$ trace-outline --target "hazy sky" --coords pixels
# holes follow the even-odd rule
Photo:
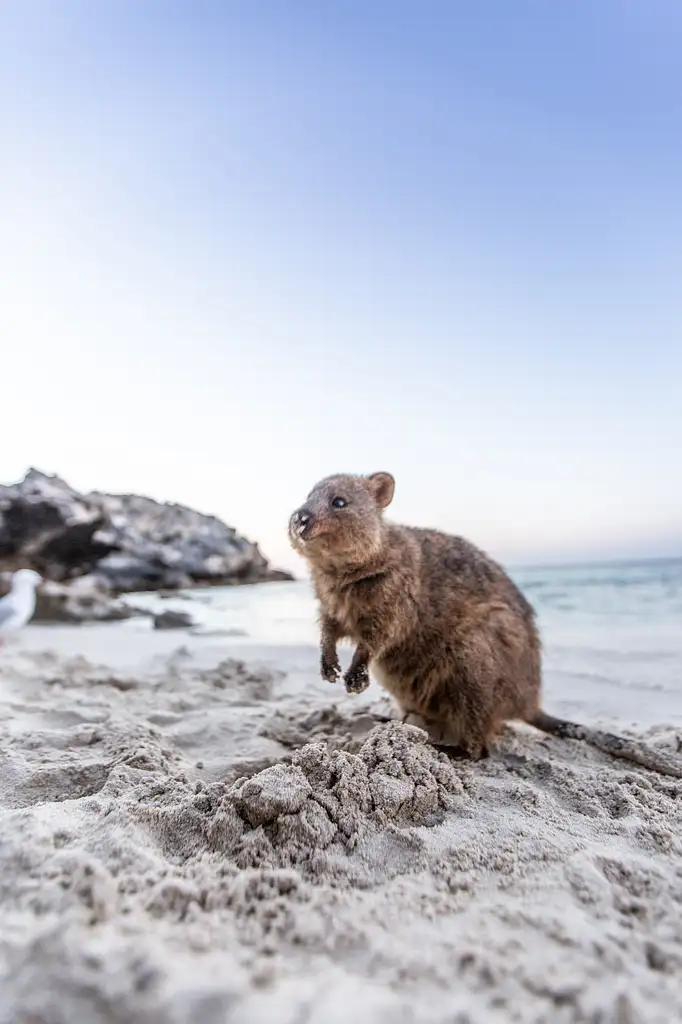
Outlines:
[[[0,13],[0,481],[18,478],[29,464],[62,474],[78,487],[143,492],[219,514],[256,540],[276,562],[292,564],[285,533],[286,518],[317,478],[330,472],[392,470],[398,481],[393,517],[462,532],[507,561],[682,552],[682,8],[677,0],[468,0],[183,0],[4,0]]]

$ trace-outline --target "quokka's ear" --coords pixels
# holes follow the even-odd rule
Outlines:
[[[392,475],[386,472],[378,472],[370,475],[367,479],[369,486],[378,507],[383,508],[387,507],[391,502],[393,498],[395,490],[395,481]]]

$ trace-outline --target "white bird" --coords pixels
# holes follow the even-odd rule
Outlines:
[[[33,616],[36,605],[36,588],[42,581],[40,574],[33,570],[22,569],[17,571],[13,574],[10,592],[0,600],[0,647],[4,643],[3,635],[20,630]]]

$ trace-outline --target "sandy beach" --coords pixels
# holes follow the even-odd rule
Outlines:
[[[376,685],[356,699],[319,681],[315,647],[259,645],[112,626],[30,627],[0,657],[1,1024],[297,1022],[615,1022],[668,1022],[682,1018],[682,784],[570,742],[550,739],[527,728],[509,728],[488,762],[456,763],[429,747],[420,729],[374,719],[388,707]],[[646,726],[639,733],[664,750],[676,751],[682,732],[669,726]]]
[[[0,5],[0,687],[0,1024],[682,1024],[682,201],[682,2],[482,3],[140,0],[18,0]]]

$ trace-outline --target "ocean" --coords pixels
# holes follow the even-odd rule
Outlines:
[[[682,558],[621,563],[543,567],[508,570],[536,609],[544,648],[544,683],[546,710],[574,717],[589,713],[590,718],[618,719],[626,724],[682,723]],[[240,643],[290,645],[317,644],[316,608],[308,582],[300,582],[202,590],[163,600],[152,594],[136,597],[135,602],[149,608],[187,610],[204,631],[234,631],[233,641]],[[148,628],[144,622],[130,620],[140,628]]]

